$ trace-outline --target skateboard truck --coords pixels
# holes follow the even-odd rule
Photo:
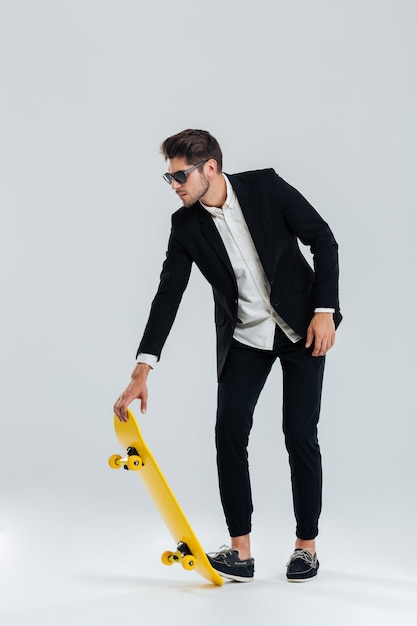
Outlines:
[[[181,563],[184,569],[191,570],[195,568],[197,564],[197,560],[191,552],[187,544],[183,542],[179,542],[177,546],[177,550],[175,552],[169,551],[164,552],[161,556],[161,560],[163,564],[169,566],[175,563]]]
[[[108,463],[112,469],[119,469],[123,466],[125,470],[132,470],[137,471],[144,465],[142,460],[137,451],[134,447],[128,447],[127,450],[127,457],[122,457],[121,455],[115,454],[110,457]]]

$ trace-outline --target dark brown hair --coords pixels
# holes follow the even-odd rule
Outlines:
[[[165,139],[161,145],[161,151],[166,160],[178,157],[183,158],[191,165],[195,165],[200,162],[211,158],[216,160],[217,164],[217,170],[220,174],[222,170],[222,152],[219,144],[215,138],[207,131],[195,129],[187,129]]]

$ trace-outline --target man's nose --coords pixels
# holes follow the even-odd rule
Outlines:
[[[171,184],[171,186],[173,190],[177,190],[181,185],[181,183],[180,183],[173,178]]]

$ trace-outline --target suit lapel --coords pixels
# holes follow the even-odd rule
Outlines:
[[[239,179],[238,175],[227,175],[239,201],[243,214],[256,249],[267,276],[269,279],[269,266],[266,247],[261,226],[259,212],[251,196],[251,190]],[[210,214],[198,203],[195,205],[199,212],[199,218],[202,234],[206,239],[232,276],[234,277],[234,273],[227,253],[223,242]]]
[[[199,220],[202,234],[208,242],[234,279],[234,273],[222,239],[214,223],[211,215],[198,203],[197,205],[199,212]]]
[[[260,221],[260,216],[258,208],[251,197],[251,190],[239,179],[237,175],[227,175],[239,201],[240,206],[253,241],[258,254],[265,271],[268,277],[268,270],[269,266],[266,247]]]

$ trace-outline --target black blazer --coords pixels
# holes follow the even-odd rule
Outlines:
[[[236,174],[228,176],[237,196],[260,259],[271,287],[271,303],[276,311],[300,336],[304,337],[316,307],[335,308],[334,318],[336,327],[341,321],[338,294],[338,245],[328,225],[300,193],[277,175],[272,168]],[[211,215],[197,202],[189,208],[183,207],[173,214],[170,238],[157,292],[152,304],[148,321],[138,351],[159,356],[173,323],[194,262],[212,286],[215,306],[218,376],[220,377],[232,339],[237,317],[238,292],[235,277],[223,243]],[[314,260],[314,272],[299,249],[297,238],[310,247]]]

